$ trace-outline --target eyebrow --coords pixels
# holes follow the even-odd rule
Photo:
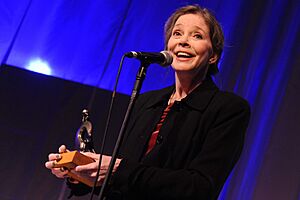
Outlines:
[[[197,27],[195,28],[199,29],[205,33],[206,34],[208,34],[206,31],[199,26],[198,27],[197,25],[193,27]],[[175,24],[173,28],[174,30],[174,28],[179,26],[183,26],[183,24]]]

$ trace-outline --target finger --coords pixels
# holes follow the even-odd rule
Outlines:
[[[99,165],[95,162],[92,163],[84,165],[76,166],[75,170],[76,172],[91,171],[97,170],[98,166]]]
[[[67,170],[63,171],[59,168],[55,168],[51,170],[52,174],[54,174],[56,177],[61,178],[65,178],[68,173],[68,171]]]
[[[48,160],[50,161],[57,160],[61,159],[61,155],[56,153],[50,153],[48,156]]]
[[[59,148],[58,152],[60,153],[64,153],[69,152],[69,151],[65,145],[61,145]]]
[[[99,160],[100,154],[96,154],[91,152],[80,152],[83,154],[94,159],[95,160]]]
[[[45,167],[49,169],[53,169],[55,166],[57,162],[55,160],[53,161],[48,161],[45,163]]]
[[[100,170],[99,176],[102,177],[106,177],[104,176],[108,173],[107,172],[106,170]],[[97,173],[97,171],[95,171],[91,173],[90,176],[92,177],[96,177]]]
[[[53,168],[51,167],[52,165],[52,161],[48,161],[45,163],[45,167],[49,169]]]
[[[98,179],[98,183],[102,184],[104,182],[105,176],[106,175],[100,175]]]

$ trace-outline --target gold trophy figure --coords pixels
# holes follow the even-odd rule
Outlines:
[[[91,187],[93,187],[94,184],[94,180],[90,178],[84,178],[72,172],[71,170],[75,168],[76,166],[81,165],[89,164],[90,163],[95,162],[95,160],[79,152],[92,152],[95,153],[92,136],[92,124],[90,120],[89,119],[89,114],[87,109],[82,110],[82,123],[78,130],[76,134],[78,143],[79,143],[79,147],[80,151],[73,151],[69,152],[61,153],[61,159],[56,162],[55,167],[59,168],[63,168],[68,170],[68,176]]]

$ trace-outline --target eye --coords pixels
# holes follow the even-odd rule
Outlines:
[[[194,38],[199,39],[203,39],[203,36],[200,34],[194,34]]]
[[[172,35],[175,36],[180,36],[182,34],[178,31],[174,31]]]

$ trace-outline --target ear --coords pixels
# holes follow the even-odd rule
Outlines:
[[[217,62],[218,58],[217,54],[213,53],[211,57],[209,59],[209,64],[213,64]]]

